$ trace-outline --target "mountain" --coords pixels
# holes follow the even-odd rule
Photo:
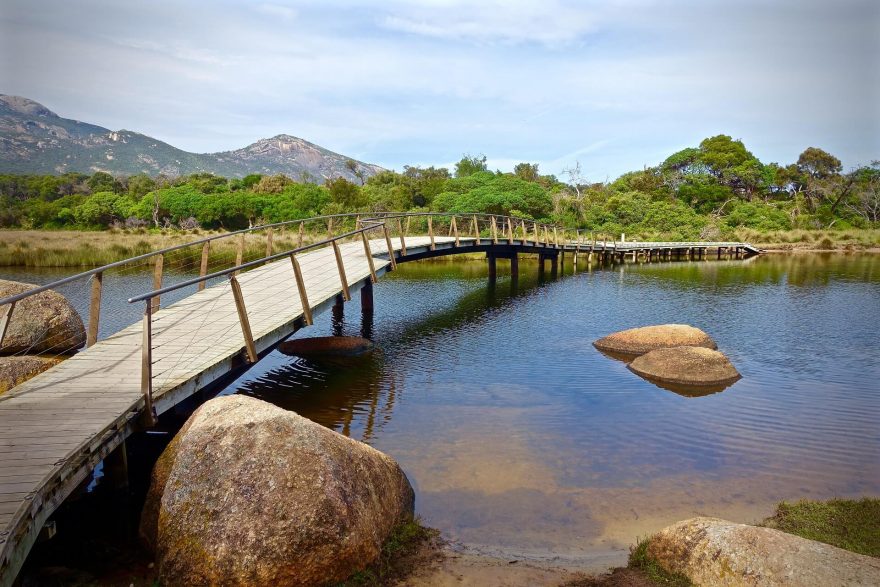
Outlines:
[[[242,177],[250,173],[271,174],[282,173],[294,179],[300,179],[306,176],[317,182],[341,176],[356,182],[356,174],[346,165],[350,158],[296,137],[283,134],[256,142],[239,150],[204,154],[190,153],[148,136],[128,130],[112,131],[102,127],[61,117],[38,103],[23,97],[0,94],[0,173],[62,174],[73,171],[87,173],[102,171],[118,175],[148,174],[173,176],[204,172],[230,177]],[[367,177],[382,171],[381,167],[357,161],[357,171]]]

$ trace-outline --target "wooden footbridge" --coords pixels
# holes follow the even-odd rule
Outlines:
[[[571,263],[622,261],[626,258],[652,260],[756,255],[759,251],[746,243],[729,242],[653,243],[617,242],[586,232],[504,216],[431,214],[387,214],[372,218],[338,215],[287,222],[204,238],[98,268],[0,300],[0,345],[16,310],[28,297],[69,284],[79,284],[90,291],[86,348],[0,397],[0,586],[11,586],[26,556],[56,509],[105,459],[124,458],[124,440],[134,432],[155,425],[157,418],[194,393],[218,388],[299,329],[311,324],[316,313],[351,299],[360,290],[362,305],[372,307],[372,283],[399,263],[443,255],[478,252],[488,256],[490,279],[495,279],[496,258],[510,259],[512,279],[517,279],[519,254],[537,254],[541,273],[549,260],[552,275],[568,254]],[[125,296],[131,304],[143,304],[143,319],[107,337],[99,337],[103,299]],[[135,295],[112,291],[113,275],[153,273],[153,287]],[[188,270],[192,276],[168,285],[171,276]],[[170,297],[179,301],[162,305]]]

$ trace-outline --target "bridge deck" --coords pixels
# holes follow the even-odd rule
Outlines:
[[[0,585],[10,585],[44,523],[69,494],[89,475],[93,468],[131,433],[145,404],[141,391],[142,325],[139,321],[0,396]],[[159,414],[241,365],[245,343],[229,281],[210,286],[152,314],[152,358],[154,405]],[[291,264],[286,258],[241,274],[239,278],[257,352],[264,352],[291,334],[303,314]],[[313,310],[329,305],[342,290],[333,250],[328,247],[297,255]],[[341,245],[348,286],[357,288],[371,275],[361,241]],[[606,250],[703,247],[744,247],[744,243],[653,243],[607,243]],[[385,240],[370,240],[377,272],[383,273],[390,261],[374,256],[387,254]],[[408,255],[428,252],[429,237],[406,237]],[[438,248],[452,248],[454,237],[435,237]],[[466,244],[475,244],[473,238],[460,238],[465,248],[454,252],[467,252]],[[394,237],[392,247],[399,251],[400,241]],[[491,239],[482,239],[480,245],[492,245]],[[508,245],[503,237],[498,244]]]

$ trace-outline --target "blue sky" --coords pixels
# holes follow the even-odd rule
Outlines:
[[[539,162],[543,172],[558,173],[578,160],[587,178],[597,182],[661,161],[669,154],[719,132],[741,138],[762,161],[792,162],[806,146],[819,146],[839,156],[847,167],[880,159],[880,2],[863,0],[691,1],[669,2],[645,0],[529,1],[391,0],[375,3],[336,0],[295,2],[88,0],[0,0],[0,92],[32,97],[63,116],[148,134],[190,151],[205,152],[239,148],[260,138],[287,133],[366,161],[397,169],[406,164],[448,165],[465,153],[486,153],[491,167],[508,170],[519,161]]]

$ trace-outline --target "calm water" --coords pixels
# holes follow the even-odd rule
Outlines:
[[[629,265],[585,272],[538,284],[536,264],[522,263],[518,292],[503,277],[494,290],[487,286],[485,262],[427,262],[402,266],[376,286],[374,318],[363,324],[357,302],[348,305],[341,326],[324,314],[298,337],[332,334],[334,327],[354,336],[366,329],[383,350],[368,358],[345,364],[320,364],[273,353],[226,390],[263,398],[389,453],[401,463],[417,490],[417,509],[426,522],[470,549],[496,554],[566,559],[577,556],[605,562],[620,561],[627,546],[637,538],[684,517],[702,514],[749,522],[765,517],[777,500],[880,494],[880,361],[877,356],[880,327],[880,255],[827,255],[765,256],[751,260]],[[620,362],[598,353],[590,343],[609,332],[641,325],[672,322],[694,324],[710,333],[744,376],[724,391],[701,397],[682,396],[638,378]],[[0,276],[44,282],[47,277],[0,269]]]

